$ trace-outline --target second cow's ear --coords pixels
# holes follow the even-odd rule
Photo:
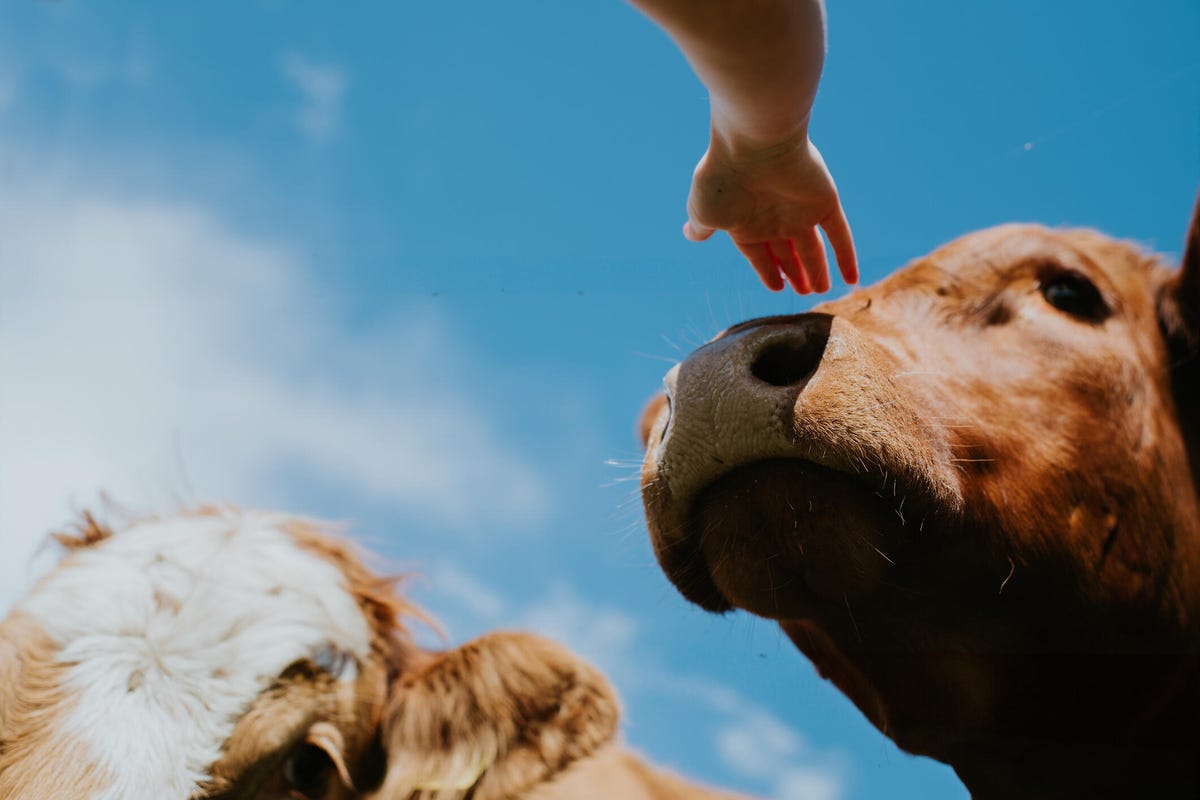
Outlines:
[[[585,757],[615,736],[619,708],[612,688],[597,671],[564,649],[537,636],[497,632],[440,655],[394,684],[383,722],[383,746],[388,766],[379,797],[461,798],[470,791],[473,800],[494,800],[514,796],[547,780],[578,759]]]

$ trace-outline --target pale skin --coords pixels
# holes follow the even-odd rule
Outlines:
[[[688,199],[684,235],[695,242],[707,239],[717,230],[725,230],[768,288],[778,292],[788,283],[799,293],[826,292],[831,286],[825,247],[818,229],[825,233],[845,282],[853,284],[859,277],[852,235],[833,179],[807,131],[825,54],[825,20],[822,0],[629,0],[664,29],[677,44],[710,94],[711,136],[708,148],[696,167]]]

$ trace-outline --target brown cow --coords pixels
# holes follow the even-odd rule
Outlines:
[[[699,798],[703,800],[736,800],[655,770],[612,741],[619,711],[612,690],[601,675],[559,646],[525,633],[495,633],[448,652],[428,652],[415,645],[404,624],[417,613],[340,542],[306,521],[268,513],[213,509],[142,522],[114,534],[89,520],[78,535],[66,539],[68,554],[0,623],[0,797],[4,800],[191,800],[195,798],[320,800],[437,798],[568,800]]]
[[[753,320],[727,330],[667,374],[666,393],[645,412],[643,493],[651,537],[664,570],[685,597],[714,612],[739,607],[778,621],[799,649],[900,747],[951,763],[975,797],[1200,797],[1200,503],[1197,496],[1200,441],[1200,210],[1198,206],[1180,273],[1138,248],[1091,231],[1008,225],[971,234],[918,259],[882,282],[803,314]]]

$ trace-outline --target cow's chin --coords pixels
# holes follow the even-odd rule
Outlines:
[[[691,570],[706,572],[707,582],[725,603],[767,618],[782,620],[819,618],[835,608],[843,616],[847,607],[868,599],[881,588],[894,564],[891,555],[905,526],[904,517],[880,491],[855,477],[800,459],[771,459],[735,468],[702,490],[688,513],[689,544],[692,549]],[[718,611],[722,603],[711,596],[692,599]]]

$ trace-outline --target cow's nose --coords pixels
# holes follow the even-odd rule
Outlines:
[[[795,396],[813,376],[820,364],[829,338],[833,317],[819,313],[808,313],[799,315],[770,317],[750,321],[731,328],[723,335],[695,353],[687,360],[697,362],[695,371],[701,374],[710,372],[717,361],[723,364],[724,379],[731,384],[723,387],[725,391],[746,392],[762,397]]]
[[[698,350],[669,373],[664,386],[670,398],[669,424],[665,424],[661,442],[654,452],[655,459],[666,468],[665,473],[717,470],[762,457],[781,457],[794,451],[793,415],[796,400],[817,371],[829,339],[832,316],[812,313],[793,316],[764,318],[739,325]]]
[[[819,364],[827,337],[827,331],[816,330],[812,324],[802,324],[776,329],[767,327],[751,338],[757,340],[749,342],[750,374],[758,380],[771,386],[786,388],[802,385],[811,377]]]

